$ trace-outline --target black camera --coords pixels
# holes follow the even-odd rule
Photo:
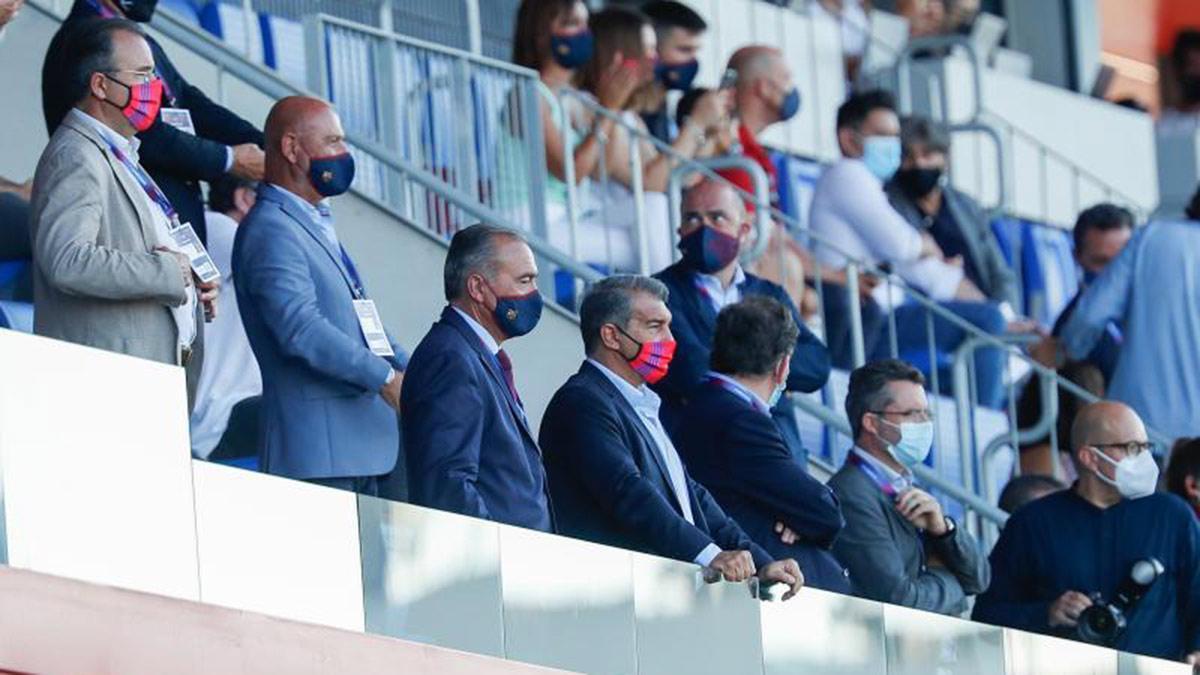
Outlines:
[[[1164,567],[1160,561],[1154,558],[1147,558],[1134,563],[1127,578],[1123,580],[1117,590],[1115,599],[1108,603],[1097,593],[1092,595],[1093,604],[1081,613],[1078,621],[1077,632],[1080,639],[1086,642],[1104,646],[1113,647],[1128,623],[1126,618],[1159,577],[1164,573]]]

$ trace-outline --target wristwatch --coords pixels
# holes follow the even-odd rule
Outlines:
[[[936,539],[943,540],[953,536],[957,528],[956,523],[952,517],[948,516],[944,516],[944,520],[947,528],[945,532],[940,535],[933,537]]]

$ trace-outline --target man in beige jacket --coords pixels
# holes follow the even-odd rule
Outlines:
[[[35,332],[42,335],[187,368],[189,401],[200,369],[202,334],[201,307],[211,318],[216,308],[217,283],[205,284],[194,277],[188,257],[177,251],[171,231],[179,225],[175,210],[138,162],[136,132],[150,125],[158,115],[162,91],[148,44],[136,24],[121,20],[90,20],[77,25],[63,44],[60,73],[76,104],[52,136],[40,160],[33,184],[31,232],[35,270]]]

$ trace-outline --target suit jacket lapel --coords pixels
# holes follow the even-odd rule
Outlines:
[[[673,273],[677,276],[680,285],[684,287],[683,298],[684,302],[688,305],[694,316],[698,317],[702,327],[709,333],[715,332],[715,328],[717,313],[707,295],[699,290],[695,273],[682,267],[682,263],[676,263]]]
[[[61,123],[81,134],[100,149],[112,172],[137,214],[139,228],[142,234],[147,250],[168,242],[159,242],[150,208],[149,199],[145,192],[113,152],[109,143],[87,125],[76,123],[69,114]]]
[[[683,508],[671,482],[669,472],[656,442],[637,412],[604,374],[599,372],[592,364],[585,362],[581,369],[580,374],[592,381],[596,386],[614,401],[616,406],[632,419],[634,428],[648,449],[655,467],[658,469],[659,479],[677,510],[682,516]]]
[[[263,190],[260,194],[266,199],[279,205],[283,211],[300,224],[302,228],[330,258],[353,294],[355,290],[354,282],[342,261],[340,251],[335,250],[332,244],[312,219],[311,215],[284,196],[275,194],[273,190]]]
[[[491,376],[494,382],[499,386],[511,412],[529,441],[541,455],[541,450],[529,426],[524,410],[515,400],[509,391],[507,382],[500,371],[498,363],[494,355],[488,353],[485,347],[470,326],[466,324],[453,308],[448,306],[443,311],[442,320],[457,330],[474,350],[484,367]]]

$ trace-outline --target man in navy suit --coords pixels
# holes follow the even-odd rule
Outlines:
[[[745,272],[738,261],[738,256],[751,231],[751,225],[742,200],[728,184],[705,180],[687,191],[683,199],[680,238],[681,260],[656,275],[670,290],[668,305],[674,318],[672,327],[679,344],[676,358],[668,375],[653,387],[663,400],[663,421],[674,434],[684,403],[695,387],[702,383],[708,370],[717,314],[724,307],[752,295],[774,297],[792,311],[799,329],[787,382],[789,391],[812,392],[824,385],[830,373],[830,358],[824,344],[804,326],[785,290],[778,285]],[[787,401],[772,410],[791,449],[802,461],[807,459]]]
[[[793,557],[798,561],[810,586],[848,594],[851,589],[846,571],[833,556],[830,548],[844,524],[839,502],[830,489],[809,475],[785,443],[769,411],[786,385],[798,328],[789,309],[771,297],[752,296],[724,308],[718,315],[708,380],[694,391],[687,404],[676,436],[682,455],[695,479],[706,487],[750,537],[776,558]]]
[[[518,232],[477,223],[456,233],[451,241],[444,268],[444,291],[449,304],[413,353],[402,399],[402,423],[406,445],[409,497],[413,503],[543,531],[554,531],[540,452],[514,383],[512,363],[500,343],[531,332],[540,319],[543,304],[536,282],[538,271],[530,248]]]
[[[346,192],[355,174],[338,115],[326,101],[298,96],[282,99],[272,109],[267,120],[266,182],[259,190],[257,202],[239,227],[234,242],[232,266],[240,312],[249,341],[260,366],[263,381],[260,458],[262,471],[368,494],[377,494],[379,477],[395,468],[399,449],[397,413],[406,357],[402,350],[388,339],[351,259],[338,240],[326,198]]]
[[[660,282],[646,277],[623,275],[606,278],[594,285],[581,304],[580,321],[587,360],[554,396],[545,413],[540,433],[561,533],[694,563],[712,569],[728,581],[742,581],[754,575],[767,582],[782,582],[791,587],[785,597],[793,596],[804,580],[795,560],[774,560],[767,551],[753,543],[704,488],[689,477],[676,450],[659,419],[659,397],[645,384],[659,381],[668,370],[676,347],[671,331],[671,314],[666,305],[668,291]]]

